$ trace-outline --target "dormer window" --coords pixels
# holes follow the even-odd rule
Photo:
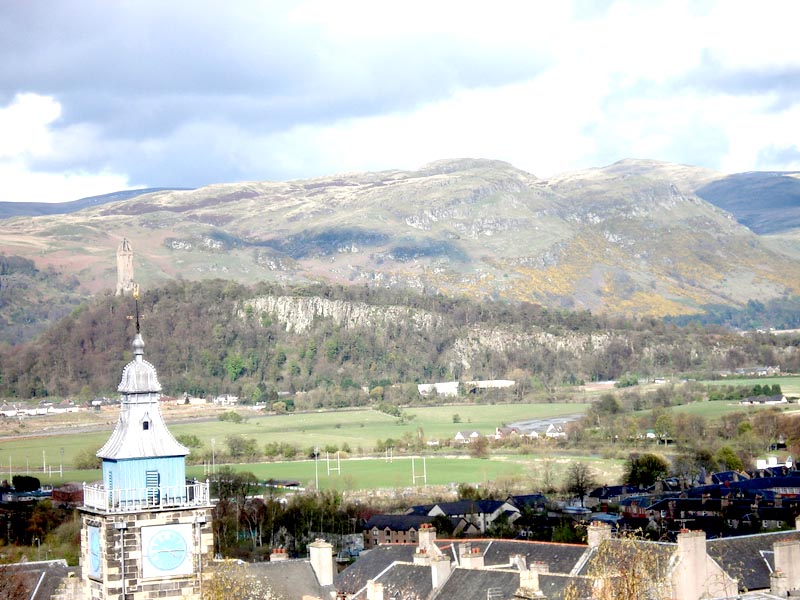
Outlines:
[[[143,430],[145,431],[149,430],[150,421],[146,420],[142,422]]]

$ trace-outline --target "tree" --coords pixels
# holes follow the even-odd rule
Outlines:
[[[74,460],[74,467],[79,470],[91,470],[100,468],[102,461],[96,454],[98,449],[86,448],[76,454]]]
[[[183,445],[189,448],[199,448],[203,445],[200,439],[196,435],[192,434],[181,434],[176,436],[176,440]]]
[[[667,578],[663,555],[655,545],[643,543],[635,536],[630,534],[623,534],[614,539],[602,542],[595,550],[587,566],[587,575],[595,581],[591,597],[598,600],[667,600],[672,597],[672,586]],[[565,600],[576,600],[586,597],[579,588],[579,584],[574,582],[569,584],[564,594]]]
[[[225,600],[229,598],[236,598],[244,600],[274,600],[278,598],[266,581],[248,576],[246,567],[233,560],[215,563],[211,568],[203,588],[202,600]]]
[[[250,458],[255,457],[258,453],[257,441],[251,438],[247,438],[242,435],[237,434],[227,435],[225,440],[232,458]]]
[[[40,480],[36,477],[24,475],[14,475],[12,479],[12,485],[17,492],[29,492],[38,490],[40,487]]]
[[[632,485],[646,488],[652,485],[658,480],[663,478],[669,473],[669,463],[663,458],[654,454],[647,453],[642,455],[632,454],[628,457],[625,465],[624,480],[627,485]]]
[[[18,566],[12,565],[0,565],[0,596],[5,600],[27,600],[30,596],[30,591],[27,584],[27,578],[24,573]]]
[[[484,436],[480,436],[473,440],[469,445],[469,453],[474,458],[487,458],[489,451],[489,440]]]
[[[578,462],[570,463],[565,484],[565,491],[580,499],[581,507],[584,503],[584,498],[588,495],[589,491],[597,486],[595,475],[589,466],[584,463]]]
[[[730,446],[722,446],[713,457],[717,463],[722,469],[727,470],[741,471],[744,469],[744,465],[742,461]]]

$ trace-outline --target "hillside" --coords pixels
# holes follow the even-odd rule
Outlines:
[[[157,366],[167,395],[233,393],[253,401],[276,401],[281,397],[306,409],[386,402],[401,404],[418,402],[416,382],[509,378],[519,382],[506,400],[532,396],[543,399],[557,397],[560,385],[635,375],[648,377],[703,372],[761,364],[780,364],[785,371],[800,369],[797,339],[764,335],[742,335],[717,329],[681,328],[655,320],[617,319],[581,312],[549,310],[539,306],[421,295],[409,291],[320,285],[291,287],[264,284],[248,287],[221,280],[199,282],[176,282],[144,292],[140,302],[145,353]],[[134,332],[132,299],[107,295],[74,311],[35,341],[0,350],[0,397],[114,396],[120,370],[130,358],[130,345]],[[279,392],[305,392],[297,395],[279,396]]]
[[[0,220],[1,251],[33,260],[38,270],[76,279],[84,296],[114,289],[116,247],[124,236],[132,242],[137,279],[145,289],[173,279],[197,280],[220,277],[240,282],[267,281],[293,283],[320,281],[519,301],[612,314],[659,316],[698,313],[705,304],[742,306],[751,299],[767,300],[800,292],[800,262],[782,253],[779,240],[769,244],[695,193],[722,176],[702,169],[648,161],[623,161],[605,168],[571,173],[544,180],[499,161],[465,159],[434,162],[416,171],[357,173],[299,181],[220,184],[194,190],[154,192],[68,214]],[[4,313],[5,328],[14,321]]]

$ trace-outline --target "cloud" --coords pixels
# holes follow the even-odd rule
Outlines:
[[[431,160],[466,155],[502,159],[542,176],[631,157],[655,158],[725,170],[751,170],[768,163],[775,169],[797,165],[785,148],[793,148],[790,123],[797,123],[800,65],[793,28],[800,15],[800,4],[774,1],[764,6],[736,0],[700,3],[675,1],[646,3],[624,1],[549,3],[409,0],[401,5],[363,1],[236,2],[194,1],[111,3],[99,0],[7,3],[0,15],[0,169],[19,185],[3,187],[2,198],[73,199],[83,179],[94,194],[96,184],[195,186],[222,181],[303,177],[353,170],[416,167]]]

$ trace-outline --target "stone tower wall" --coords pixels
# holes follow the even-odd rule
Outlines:
[[[83,576],[83,597],[87,600],[123,600],[123,561],[125,597],[140,600],[201,598],[203,574],[213,555],[212,507],[195,508],[156,510],[125,514],[96,512],[85,509],[81,510],[81,561]],[[191,523],[197,546],[193,548],[195,566],[193,575],[151,578],[142,578],[142,527],[154,525],[170,525]],[[91,524],[100,527],[101,538],[102,578],[93,578],[88,575],[88,528]]]
[[[123,295],[132,293],[134,286],[133,253],[130,243],[127,239],[123,239],[119,245],[117,251],[117,278],[116,295]]]

